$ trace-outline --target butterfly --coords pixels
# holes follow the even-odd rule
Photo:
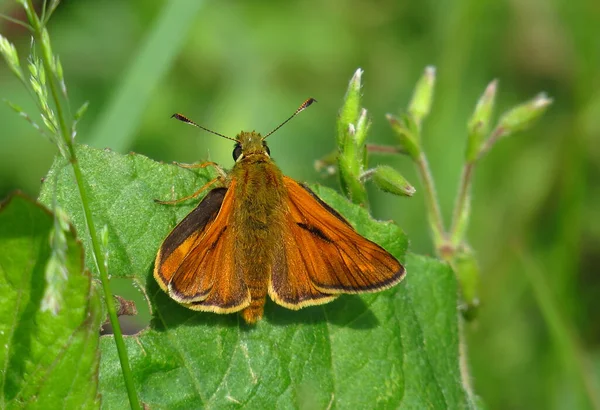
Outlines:
[[[311,98],[305,101],[294,114],[264,137],[255,132],[241,132],[233,139],[200,126],[181,114],[174,114],[175,118],[235,142],[233,153],[235,164],[232,170],[207,184],[219,183],[170,233],[159,248],[155,262],[154,276],[159,285],[175,301],[190,309],[221,314],[240,312],[246,323],[253,324],[262,318],[267,295],[277,304],[292,310],[328,303],[340,295],[382,291],[399,283],[405,275],[405,269],[394,256],[375,243],[363,237],[336,211],[319,198],[309,187],[284,175],[271,158],[265,139],[315,101]]]

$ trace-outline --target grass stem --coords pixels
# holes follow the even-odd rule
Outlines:
[[[113,328],[115,341],[122,369],[131,408],[136,410],[141,408],[133,380],[133,376],[129,364],[127,352],[115,307],[106,266],[103,262],[103,256],[86,189],[83,174],[77,160],[75,147],[67,121],[64,108],[60,97],[60,93],[54,73],[52,62],[48,58],[51,54],[42,38],[44,28],[33,8],[32,0],[27,0],[24,4],[27,15],[34,32],[34,37],[41,50],[41,57],[47,76],[47,81],[57,114],[60,135],[68,147],[69,160],[72,166],[84,213],[93,248],[93,254],[96,267],[100,275],[110,322]]]

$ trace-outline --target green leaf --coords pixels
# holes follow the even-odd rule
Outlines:
[[[99,407],[98,386],[98,351],[100,320],[100,301],[92,286],[90,276],[83,270],[83,248],[76,239],[72,228],[65,232],[66,248],[64,262],[66,277],[61,288],[59,309],[57,313],[42,309],[43,299],[48,287],[45,276],[46,267],[51,259],[50,237],[53,227],[53,216],[49,211],[21,195],[14,195],[0,206],[0,303],[0,402],[0,408],[95,408]]]
[[[435,260],[414,255],[405,256],[408,239],[394,223],[374,221],[363,208],[354,205],[331,189],[314,187],[316,193],[344,216],[364,235],[380,244],[406,264],[408,273],[402,284],[383,292],[359,296],[344,295],[330,304],[291,311],[267,301],[264,319],[252,328],[242,324],[238,315],[220,315],[190,311],[174,302],[158,287],[152,276],[155,254],[165,236],[198,202],[174,206],[156,204],[153,200],[177,198],[193,192],[214,176],[206,169],[194,171],[152,161],[140,155],[123,155],[80,146],[77,153],[94,206],[93,215],[99,226],[108,226],[109,268],[112,277],[132,277],[147,294],[153,315],[150,326],[135,336],[125,337],[137,388],[143,402],[153,408],[213,408],[234,407],[257,408],[366,408],[472,408],[460,381],[457,314],[456,283],[449,267]],[[52,168],[41,197],[45,201],[55,197],[81,231],[85,230],[77,193],[67,164],[59,158]],[[118,407],[127,401],[114,342],[111,337],[101,337],[100,389],[105,407]]]

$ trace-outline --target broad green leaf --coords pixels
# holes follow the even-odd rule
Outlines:
[[[72,228],[66,232],[66,251],[64,260],[67,274],[60,289],[58,310],[56,314],[42,308],[44,296],[48,286],[45,275],[46,268],[51,256],[50,237],[53,226],[53,215],[40,205],[20,195],[14,195],[0,206],[0,409],[37,408],[41,409],[70,408],[99,408],[98,385],[98,351],[100,318],[100,301],[92,286],[89,274],[84,271],[82,246],[76,239]]]
[[[107,226],[109,234],[109,271],[112,277],[132,277],[147,294],[153,315],[150,327],[126,340],[137,387],[143,402],[154,408],[366,408],[471,408],[459,375],[456,285],[453,274],[447,266],[431,259],[414,255],[405,256],[407,241],[403,232],[394,223],[373,221],[364,209],[353,205],[330,189],[315,187],[317,194],[342,214],[365,236],[379,243],[407,264],[408,275],[401,284],[384,292],[360,296],[345,295],[327,305],[291,311],[268,302],[265,311],[265,318],[254,327],[243,325],[237,315],[220,315],[190,311],[171,300],[156,284],[152,275],[155,254],[165,236],[199,201],[173,206],[157,204],[152,200],[178,198],[193,192],[214,176],[209,170],[194,171],[152,161],[140,155],[123,155],[80,146],[77,154],[85,176],[93,213],[98,226]],[[65,208],[80,231],[85,231],[79,198],[67,164],[58,159],[49,173],[41,197],[44,202],[53,197]],[[102,337],[100,383],[103,405],[108,408],[123,406],[127,401],[115,347],[111,337]]]

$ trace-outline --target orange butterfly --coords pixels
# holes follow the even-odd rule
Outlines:
[[[174,300],[190,309],[224,314],[240,311],[246,323],[254,323],[262,318],[267,294],[279,305],[295,310],[308,306],[328,303],[344,292],[349,294],[381,291],[399,283],[405,275],[405,269],[393,256],[378,245],[359,235],[343,217],[324,202],[306,186],[283,175],[271,158],[265,139],[316,100],[308,98],[293,115],[264,137],[254,132],[242,132],[233,139],[206,129],[177,113],[175,118],[213,133],[235,141],[233,156],[236,162],[230,173],[209,183],[219,181],[225,186],[212,189],[199,205],[178,224],[163,242],[156,257],[154,276],[160,286]]]

